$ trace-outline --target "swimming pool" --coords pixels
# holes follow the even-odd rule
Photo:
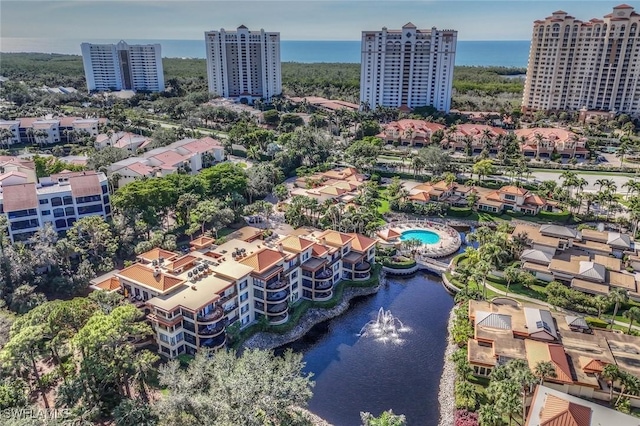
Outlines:
[[[400,240],[416,239],[420,240],[424,244],[434,244],[439,243],[440,239],[439,235],[432,231],[415,229],[406,231],[401,234]]]

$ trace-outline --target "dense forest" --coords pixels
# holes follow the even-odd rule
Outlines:
[[[454,73],[454,90],[453,107],[465,110],[483,109],[516,108],[519,104],[525,80],[516,76],[526,73],[524,68],[485,67],[456,66]],[[284,94],[290,96],[313,95],[341,99],[357,103],[359,98],[360,65],[343,63],[302,63],[286,62],[281,65]],[[76,55],[46,54],[38,53],[0,53],[1,74],[12,80],[26,80],[49,86],[70,86],[82,89],[85,84],[81,57]],[[206,91],[206,67],[204,59],[163,58],[163,64],[167,86],[172,86],[172,81],[178,80],[190,91]]]

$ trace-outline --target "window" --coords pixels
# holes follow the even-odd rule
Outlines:
[[[246,292],[240,295],[240,302],[245,302],[243,301],[247,300],[248,296],[248,292]]]
[[[249,304],[246,304],[241,307],[240,313],[242,314],[246,313],[249,309]]]
[[[246,288],[248,284],[247,280],[242,281],[239,285],[239,290],[242,290]]]
[[[163,342],[168,343],[169,341],[169,340],[168,336],[162,333],[159,333],[160,340]]]
[[[63,202],[65,205],[69,205],[73,204],[73,198],[70,196],[64,196],[63,198]]]
[[[72,206],[65,208],[65,216],[74,216],[75,214],[75,208]]]
[[[43,210],[42,213],[43,216],[46,216],[51,215],[51,211],[49,210]]]
[[[39,202],[40,205],[47,204],[49,204],[49,200],[47,199],[40,199]]]

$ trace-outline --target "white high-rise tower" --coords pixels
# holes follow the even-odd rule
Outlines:
[[[164,79],[161,55],[161,48],[159,44],[137,45],[129,45],[122,40],[117,44],[98,44],[82,43],[81,48],[88,91],[128,90],[156,92],[164,91]]]
[[[209,91],[220,96],[243,100],[251,103],[256,99],[264,99],[268,101],[273,97],[282,93],[280,53],[280,34],[276,32],[250,31],[242,24],[236,31],[230,32],[223,30],[205,32],[205,36],[207,59],[207,70]]]

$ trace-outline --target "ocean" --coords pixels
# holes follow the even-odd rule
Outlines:
[[[516,40],[514,41],[457,41],[456,65],[478,66],[527,67],[530,41],[526,40]],[[359,63],[361,58],[360,53],[360,41],[300,41],[282,40],[281,45],[281,61],[286,62],[295,62],[310,63],[321,62],[344,63]],[[72,40],[23,38],[13,38],[1,37],[0,42],[0,52],[32,52],[80,54],[80,40]],[[131,44],[142,43],[161,43],[163,57],[204,58],[205,54],[204,40],[140,40],[130,39],[126,42]],[[85,40],[96,43],[114,43],[119,40]]]

